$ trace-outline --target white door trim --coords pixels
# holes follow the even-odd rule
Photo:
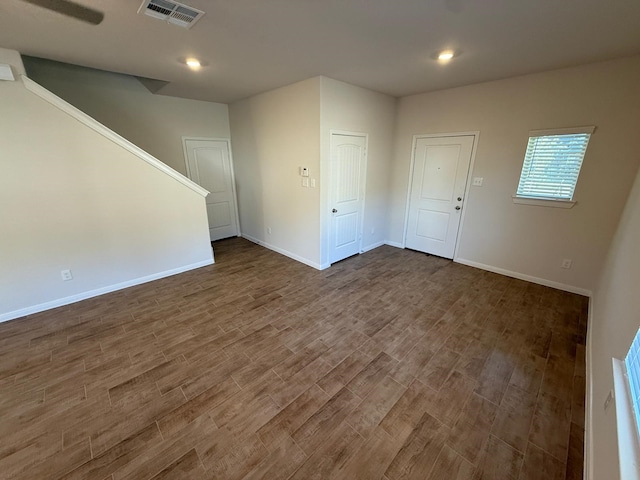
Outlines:
[[[470,162],[465,185],[464,202],[462,213],[456,236],[456,240],[454,252],[453,261],[458,262],[458,254],[460,235],[465,220],[466,208],[468,201],[468,195],[471,184],[478,141],[479,141],[480,131],[469,131],[467,132],[456,132],[433,134],[421,134],[413,135],[411,157],[410,169],[407,187],[407,193],[403,235],[401,247],[406,249],[406,242],[410,203],[411,189],[413,177],[415,160],[415,154],[418,140],[428,138],[454,137],[461,136],[474,136]]]
[[[229,159],[231,174],[231,184],[234,204],[237,229],[237,236],[241,237],[241,227],[239,219],[239,215],[237,198],[234,165],[230,138],[218,137],[202,137],[182,136],[183,153],[185,162],[187,177],[191,180],[191,174],[189,166],[186,142],[190,140],[195,141],[211,141],[226,142],[229,154]]]
[[[362,248],[364,232],[364,214],[366,210],[366,189],[367,177],[368,155],[368,143],[369,135],[368,133],[336,129],[329,129],[329,174],[328,197],[329,201],[326,209],[325,216],[328,222],[327,235],[327,246],[330,247],[330,240],[332,232],[332,218],[330,210],[331,206],[333,187],[332,181],[333,177],[331,155],[332,155],[331,146],[331,138],[335,135],[339,135],[360,137],[364,138],[365,144],[365,149],[363,161],[364,163],[363,173],[364,181],[361,186],[362,192],[362,201],[360,226],[360,236],[358,248],[359,254],[364,253]],[[331,259],[327,258],[328,264],[331,265]]]

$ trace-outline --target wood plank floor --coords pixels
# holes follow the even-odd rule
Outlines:
[[[215,243],[215,265],[0,325],[0,477],[7,479],[306,479],[517,479],[582,479],[587,299],[413,252],[385,246],[337,264],[322,273],[238,238]]]

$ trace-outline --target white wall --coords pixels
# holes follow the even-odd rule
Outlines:
[[[590,398],[592,407],[591,418],[587,423],[587,444],[592,443],[590,468],[593,473],[591,480],[619,479],[615,402],[606,412],[602,406],[609,392],[613,387],[612,366],[611,359],[614,357],[620,359],[624,358],[640,325],[640,172],[639,172],[611,247],[602,274],[591,303],[591,317],[589,327],[590,334],[591,386]]]
[[[152,94],[134,77],[30,57],[25,57],[25,63],[29,76],[43,86],[151,154],[185,176],[186,170],[182,141],[182,136],[230,138],[228,105]]]
[[[8,319],[122,285],[212,262],[204,197],[81,123],[28,90],[20,80],[14,82],[0,82],[0,143],[2,147],[0,165],[0,320]],[[0,49],[0,63],[11,63],[15,73],[24,72],[18,52]],[[63,283],[59,272],[64,269],[72,269],[74,280]]]
[[[330,203],[328,187],[330,155],[330,138],[331,130],[339,130],[368,134],[367,175],[362,247],[366,250],[383,243],[386,239],[387,225],[388,183],[391,166],[396,105],[396,98],[325,77],[321,77],[321,163],[322,172],[320,217],[323,232],[328,232]],[[322,264],[328,264],[328,236],[323,237]]]
[[[640,136],[637,131],[640,108],[640,56],[626,59],[565,69],[401,98],[398,107],[395,154],[390,192],[389,241],[402,242],[413,135],[480,130],[480,134],[473,176],[484,177],[484,187],[471,187],[465,203],[466,215],[460,238],[459,258],[528,276],[572,290],[584,292],[593,290],[640,160]],[[516,189],[530,130],[595,124],[597,129],[591,140],[575,194],[576,205],[573,210],[512,204],[512,197]],[[571,270],[560,269],[562,258],[573,259]]]
[[[316,267],[320,267],[320,223],[319,214],[320,188],[303,188],[298,170],[300,166],[309,167],[312,177],[317,177],[320,171],[320,79],[316,77],[242,100],[231,105],[229,109],[240,221],[243,236],[263,244],[273,249]],[[266,233],[270,227],[272,234]]]

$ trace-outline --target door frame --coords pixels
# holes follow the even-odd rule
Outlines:
[[[407,193],[402,244],[402,249],[406,248],[406,243],[410,204],[411,191],[413,179],[415,160],[415,156],[418,140],[428,138],[456,137],[461,136],[470,136],[474,137],[472,147],[470,163],[465,184],[464,195],[465,203],[464,201],[460,222],[456,234],[456,239],[453,257],[453,261],[458,261],[458,252],[460,240],[460,235],[464,222],[467,208],[466,207],[470,188],[472,181],[472,175],[474,167],[476,152],[480,134],[480,131],[469,131],[465,132],[455,132],[432,134],[419,134],[413,135],[410,166]]]
[[[188,178],[192,180],[188,159],[188,153],[186,144],[188,140],[201,141],[208,141],[225,142],[227,145],[229,156],[233,200],[235,208],[235,213],[237,229],[237,236],[241,237],[241,227],[239,219],[239,214],[236,187],[235,172],[230,138],[218,137],[204,137],[182,136],[182,142],[185,165]]]
[[[362,176],[364,177],[364,181],[361,186],[362,201],[360,225],[360,236],[358,246],[358,254],[364,253],[362,249],[364,232],[364,215],[366,204],[366,194],[367,172],[368,160],[369,134],[364,132],[360,132],[337,129],[329,129],[329,142],[328,189],[328,207],[325,215],[328,220],[327,237],[328,241],[327,245],[330,250],[331,246],[331,238],[333,233],[332,216],[330,210],[332,204],[334,188],[333,180],[332,141],[333,135],[352,136],[364,138],[365,144],[365,149],[363,161],[364,163]],[[327,261],[329,266],[332,264],[329,251]]]

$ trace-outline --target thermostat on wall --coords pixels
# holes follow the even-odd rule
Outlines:
[[[308,177],[309,175],[309,171],[308,167],[299,167],[300,175],[300,176],[304,177]]]

